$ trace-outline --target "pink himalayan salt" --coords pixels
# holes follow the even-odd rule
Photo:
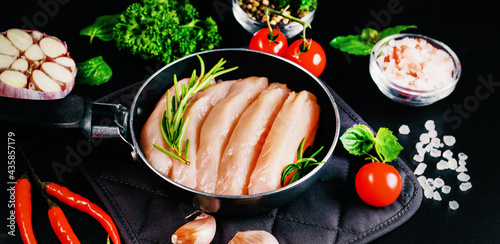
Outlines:
[[[381,55],[376,59],[383,73],[386,77],[402,87],[410,88],[418,90],[430,90],[442,87],[453,82],[452,72],[454,68],[454,64],[450,55],[444,51],[436,48],[421,38],[416,39],[407,37],[400,40],[391,40],[382,50]]]

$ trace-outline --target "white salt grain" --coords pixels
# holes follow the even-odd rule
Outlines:
[[[432,138],[436,138],[438,136],[438,132],[437,131],[433,129],[434,130],[429,130],[428,133],[429,137]]]
[[[444,184],[441,188],[441,192],[444,194],[449,194],[451,191],[451,186],[445,185]]]
[[[463,173],[461,173],[457,175],[457,179],[463,182],[466,182],[470,180],[470,176],[468,174],[461,172]]]
[[[450,150],[448,149],[442,153],[442,156],[447,159],[448,159],[452,158],[453,154],[454,153]]]
[[[440,178],[436,178],[435,180],[434,178],[434,185],[436,188],[440,188],[444,186],[445,184],[444,180]]]
[[[418,181],[421,187],[425,187],[424,186],[426,182],[426,177],[422,175],[422,176],[417,177],[417,181]]]
[[[431,189],[424,189],[424,196],[428,199],[432,199],[434,195],[434,191]]]
[[[424,155],[422,154],[415,154],[413,158],[414,161],[418,162],[422,162],[424,159]]]
[[[436,157],[436,158],[441,156],[441,151],[435,148],[433,148],[432,150],[431,148],[430,154],[432,157]]]
[[[419,163],[416,168],[414,172],[415,175],[419,175],[423,174],[427,166],[427,164],[423,163]]]
[[[443,140],[445,145],[449,146],[453,146],[456,142],[456,140],[454,136],[449,135],[445,135],[444,137],[443,135]]]
[[[466,191],[470,189],[471,187],[472,189],[472,185],[471,182],[463,182],[465,183],[461,183],[459,187],[461,191]]]
[[[465,153],[461,152],[458,154],[458,158],[461,160],[465,160],[464,161],[468,159],[468,157]]]
[[[465,166],[467,164],[465,160],[461,159],[459,159],[458,164],[461,166]]]
[[[468,171],[465,165],[460,164],[455,171],[459,173],[463,172],[467,172]]]
[[[433,195],[433,199],[439,201],[443,200],[442,199],[441,195],[438,193],[440,192],[434,191]]]
[[[457,160],[453,158],[450,158],[448,162],[449,169],[453,170],[457,170],[456,169],[458,166]]]
[[[435,137],[431,139],[430,144],[435,148],[440,148],[442,144],[441,145],[441,141],[440,138],[436,137]]]
[[[425,144],[429,143],[430,142],[430,138],[428,134],[426,133],[422,133],[419,138],[419,140]]]
[[[424,125],[425,128],[429,131],[434,130],[435,128],[435,122],[432,120],[427,120]]]
[[[400,134],[407,135],[410,133],[410,129],[408,125],[404,125],[404,124],[400,126],[399,131]]]
[[[450,209],[455,210],[459,208],[459,205],[457,201],[453,200],[454,201],[450,201],[449,204]]]
[[[436,168],[439,170],[442,170],[449,169],[449,163],[447,161],[441,160],[436,164]]]

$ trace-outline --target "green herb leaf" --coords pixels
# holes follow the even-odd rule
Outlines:
[[[374,46],[379,40],[391,35],[400,33],[400,32],[410,28],[418,28],[414,25],[399,25],[394,27],[389,28],[382,30],[379,34],[375,29],[367,28],[363,29],[361,34],[357,35],[339,36],[330,41],[330,45],[334,48],[338,49],[341,51],[346,52],[350,54],[364,56],[369,55]]]
[[[380,39],[382,39],[386,37],[391,35],[398,34],[401,32],[411,28],[415,28],[416,30],[417,26],[415,25],[398,25],[398,26],[387,28],[381,31],[380,34]]]
[[[80,31],[80,35],[90,36],[90,43],[92,43],[94,37],[97,37],[103,41],[110,41],[114,39],[114,28],[120,15],[118,14],[116,15],[105,15],[98,17],[92,25],[85,28]]]
[[[389,129],[382,127],[378,131],[375,140],[376,141],[375,145],[375,149],[383,162],[388,162],[392,161],[396,159],[403,148],[398,142],[398,140]]]
[[[313,167],[324,163],[326,162],[318,162],[314,157],[322,151],[323,147],[321,147],[308,158],[303,158],[303,153],[304,149],[303,149],[307,136],[301,142],[297,150],[297,163],[292,163],[288,165],[283,169],[280,182],[282,187],[286,184],[286,179],[290,174],[295,173],[287,184],[291,184],[298,180],[303,176],[307,174]]]
[[[111,79],[112,75],[112,70],[110,66],[103,60],[102,56],[98,56],[77,64],[77,72],[76,81],[78,84],[95,85],[100,85],[107,82]]]
[[[389,162],[396,159],[403,148],[398,142],[398,140],[389,129],[382,127],[378,130],[376,137],[374,137],[373,133],[368,126],[362,125],[355,125],[347,130],[340,138],[341,141],[344,147],[349,153],[357,156],[366,155],[373,161],[382,162]],[[375,146],[375,150],[379,158],[377,158],[368,152]]]
[[[358,156],[364,155],[370,151],[375,143],[376,142],[373,133],[369,127],[365,125],[355,125],[347,130],[340,138],[341,141],[345,149],[351,154]]]
[[[196,77],[196,71],[193,71],[190,81],[186,84],[179,85],[175,74],[173,80],[174,93],[171,98],[169,90],[167,91],[166,108],[161,121],[161,131],[163,139],[172,151],[162,148],[154,143],[154,147],[156,148],[170,157],[189,165],[188,157],[189,145],[189,139],[184,143],[184,137],[189,121],[189,117],[184,120],[183,116],[189,99],[198,92],[208,87],[215,78],[223,74],[227,73],[236,69],[237,67],[226,69],[222,66],[227,62],[223,59],[220,59],[216,65],[205,74],[205,65],[201,57],[197,56],[200,62],[200,74]]]

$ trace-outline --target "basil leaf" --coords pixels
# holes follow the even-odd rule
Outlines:
[[[98,56],[77,64],[77,73],[76,80],[78,84],[96,85],[100,85],[107,82],[111,79],[112,75],[112,70],[110,66],[103,60],[102,56]]]
[[[110,41],[114,39],[114,29],[115,25],[118,20],[120,14],[115,15],[105,15],[98,17],[92,25],[85,28],[80,31],[80,35],[90,36],[90,43],[92,43],[94,37],[97,37],[103,41]]]
[[[370,128],[365,125],[355,125],[347,130],[340,138],[341,141],[345,149],[351,154],[359,156],[363,155],[369,152],[372,148],[375,143],[375,139],[373,133]]]
[[[410,28],[417,28],[417,26],[415,25],[399,25],[394,27],[388,28],[385,29],[380,32],[380,39],[382,39],[386,37],[394,34],[398,34],[401,32],[406,30]]]
[[[368,55],[369,55],[373,47],[372,45],[369,45],[362,41],[360,36],[358,35],[349,35],[347,36],[340,36],[333,39],[330,43],[331,46],[341,51],[346,52],[350,54],[363,56]]]
[[[375,44],[381,39],[391,35],[400,33],[400,32],[410,28],[418,28],[414,25],[399,25],[394,27],[384,29],[379,34],[375,29],[366,28],[362,30],[362,34],[358,35],[339,36],[330,41],[330,45],[334,48],[339,49],[340,51],[355,55],[366,56],[370,54]]]
[[[375,149],[384,162],[389,162],[395,160],[398,156],[400,152],[403,148],[398,142],[398,140],[389,129],[381,127],[378,131],[375,139],[376,143],[375,145]]]

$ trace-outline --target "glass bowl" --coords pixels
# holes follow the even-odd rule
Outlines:
[[[257,20],[253,19],[246,13],[243,10],[239,5],[237,0],[232,0],[232,11],[235,18],[242,27],[247,31],[252,34],[259,30],[263,28],[267,28],[267,22],[261,22]],[[277,28],[285,35],[287,39],[291,39],[303,31],[303,26],[299,23],[292,21],[287,24],[283,24],[271,25]],[[313,20],[315,15],[316,9],[314,9],[300,20],[310,24]]]
[[[460,77],[462,68],[459,60],[453,50],[443,43],[429,37],[417,34],[403,33],[405,34],[397,34],[389,36],[379,41],[374,47],[370,55],[369,71],[373,80],[383,94],[394,101],[411,106],[424,106],[429,105],[446,97],[454,90]],[[401,83],[387,77],[382,70],[378,63],[377,58],[381,55],[384,48],[389,45],[393,45],[391,41],[403,39],[407,37],[417,39],[421,38],[436,48],[442,50],[450,56],[453,63],[453,67],[450,82],[447,83],[432,89],[418,89]]]

